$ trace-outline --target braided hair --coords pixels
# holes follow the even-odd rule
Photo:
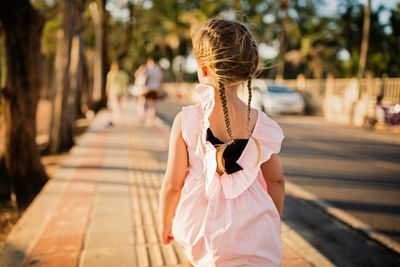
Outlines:
[[[216,157],[217,163],[217,170],[221,173],[225,172],[225,162],[223,156],[226,147],[234,142],[226,95],[226,88],[247,81],[248,94],[249,96],[247,106],[246,127],[249,138],[254,139],[258,149],[260,159],[260,146],[257,140],[252,137],[252,133],[250,127],[251,103],[252,96],[251,87],[251,82],[254,77],[257,70],[259,57],[258,56],[258,51],[256,42],[248,28],[242,23],[235,21],[220,19],[212,19],[193,33],[193,52],[200,66],[207,66],[214,70],[217,76],[218,86],[218,91],[224,115],[225,127],[229,138],[227,142],[217,145]]]
[[[219,96],[221,100],[224,115],[224,119],[227,132],[229,137],[228,141],[220,145],[217,145],[216,153],[217,165],[217,170],[220,172],[225,172],[225,161],[223,157],[223,154],[225,150],[228,145],[234,142],[232,130],[230,122],[229,113],[226,97],[225,92],[225,86],[220,82],[218,82],[218,88]]]

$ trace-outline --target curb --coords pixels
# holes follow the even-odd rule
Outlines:
[[[297,198],[310,201],[314,206],[322,210],[336,219],[348,225],[354,229],[361,232],[368,237],[383,245],[387,248],[397,253],[400,253],[400,243],[399,243],[386,235],[376,231],[373,227],[358,219],[349,213],[342,210],[336,207],[324,200],[320,199],[315,195],[290,182],[286,181],[285,184],[286,190],[286,194],[293,196]]]
[[[0,246],[0,267],[21,266],[28,265],[28,259],[35,245],[51,218],[55,209],[62,199],[68,184],[69,180],[62,180],[57,182],[57,179],[68,175],[72,177],[69,170],[59,168],[43,187],[28,206],[16,223],[12,228],[3,242]],[[94,119],[90,121],[88,127],[83,134],[76,138],[76,144],[66,153],[67,157],[63,160],[61,164],[68,164],[68,160],[71,160],[71,156],[76,150],[77,146],[85,135],[91,131],[97,131],[96,127],[101,127],[102,123],[100,120],[104,120],[104,113],[99,111]]]
[[[156,118],[156,126],[158,126],[163,130],[168,132],[169,133],[171,129],[172,128],[157,115]]]
[[[331,267],[336,266],[332,262],[323,255],[313,247],[301,236],[292,228],[284,222],[282,224],[282,242],[285,242],[289,247],[297,252],[302,258],[313,266],[324,267]]]

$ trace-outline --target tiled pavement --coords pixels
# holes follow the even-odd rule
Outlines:
[[[0,267],[33,266],[65,267],[74,266],[90,267],[161,266],[187,266],[187,261],[177,244],[164,245],[160,243],[157,213],[159,190],[167,158],[168,130],[164,127],[142,127],[135,121],[134,102],[125,102],[123,123],[114,127],[107,127],[108,113],[102,112],[98,115],[88,131],[79,139],[78,144],[74,147],[56,175],[46,185],[15,226],[0,250]],[[314,266],[330,266],[329,262],[293,231],[283,224],[283,267]]]

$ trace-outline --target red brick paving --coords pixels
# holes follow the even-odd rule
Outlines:
[[[67,187],[59,203],[39,238],[36,242],[26,261],[23,266],[38,266],[77,267],[80,255],[83,245],[87,226],[89,221],[94,198],[97,186],[95,182],[81,184],[80,177],[96,176],[100,170],[105,155],[104,150],[96,149],[96,155],[83,158],[81,162],[74,171],[74,176],[69,178]],[[96,140],[99,146],[106,144],[107,135],[101,133]],[[89,164],[94,169],[79,169],[80,166],[88,166]]]

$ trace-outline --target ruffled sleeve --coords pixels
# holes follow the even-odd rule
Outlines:
[[[272,155],[280,152],[282,142],[284,138],[283,132],[279,125],[264,113],[259,111],[256,125],[253,131],[252,138],[249,140],[247,145],[237,162],[243,169],[237,172],[230,174],[223,174],[220,180],[224,194],[227,199],[232,199],[237,197],[253,184],[257,177],[261,164],[269,160]],[[257,143],[257,140],[260,146],[260,158],[258,154]]]
[[[206,133],[207,129],[210,125],[209,118],[215,104],[214,97],[214,88],[208,85],[197,85],[196,90],[199,96],[200,102],[199,111],[201,115],[199,120],[193,120],[187,124],[195,123],[201,126],[195,137],[189,138],[196,144],[194,153],[203,163],[203,168],[202,172],[205,177],[205,192],[207,197],[211,200],[219,198],[220,193],[223,193],[226,199],[232,199],[237,197],[253,184],[260,170],[260,165],[271,157],[272,154],[279,153],[284,136],[282,130],[277,123],[267,116],[264,112],[258,111],[258,117],[252,135],[237,162],[243,169],[231,174],[226,173],[219,175],[216,171],[217,164],[215,155],[216,151],[215,147],[206,139]],[[260,145],[260,155],[259,153],[257,143]]]
[[[196,143],[192,140],[196,140],[196,138],[198,134],[198,119],[196,119],[201,117],[200,112],[201,112],[199,104],[195,104],[193,105],[187,106],[183,106],[181,111],[182,117],[182,135],[185,142],[188,147],[191,147],[196,145]]]
[[[269,160],[272,154],[278,154],[281,149],[281,145],[285,137],[283,132],[280,126],[276,122],[263,112],[258,112],[261,117],[259,123],[259,127],[258,131],[254,133],[254,137],[258,140],[261,146],[261,163],[265,162],[265,161]]]

